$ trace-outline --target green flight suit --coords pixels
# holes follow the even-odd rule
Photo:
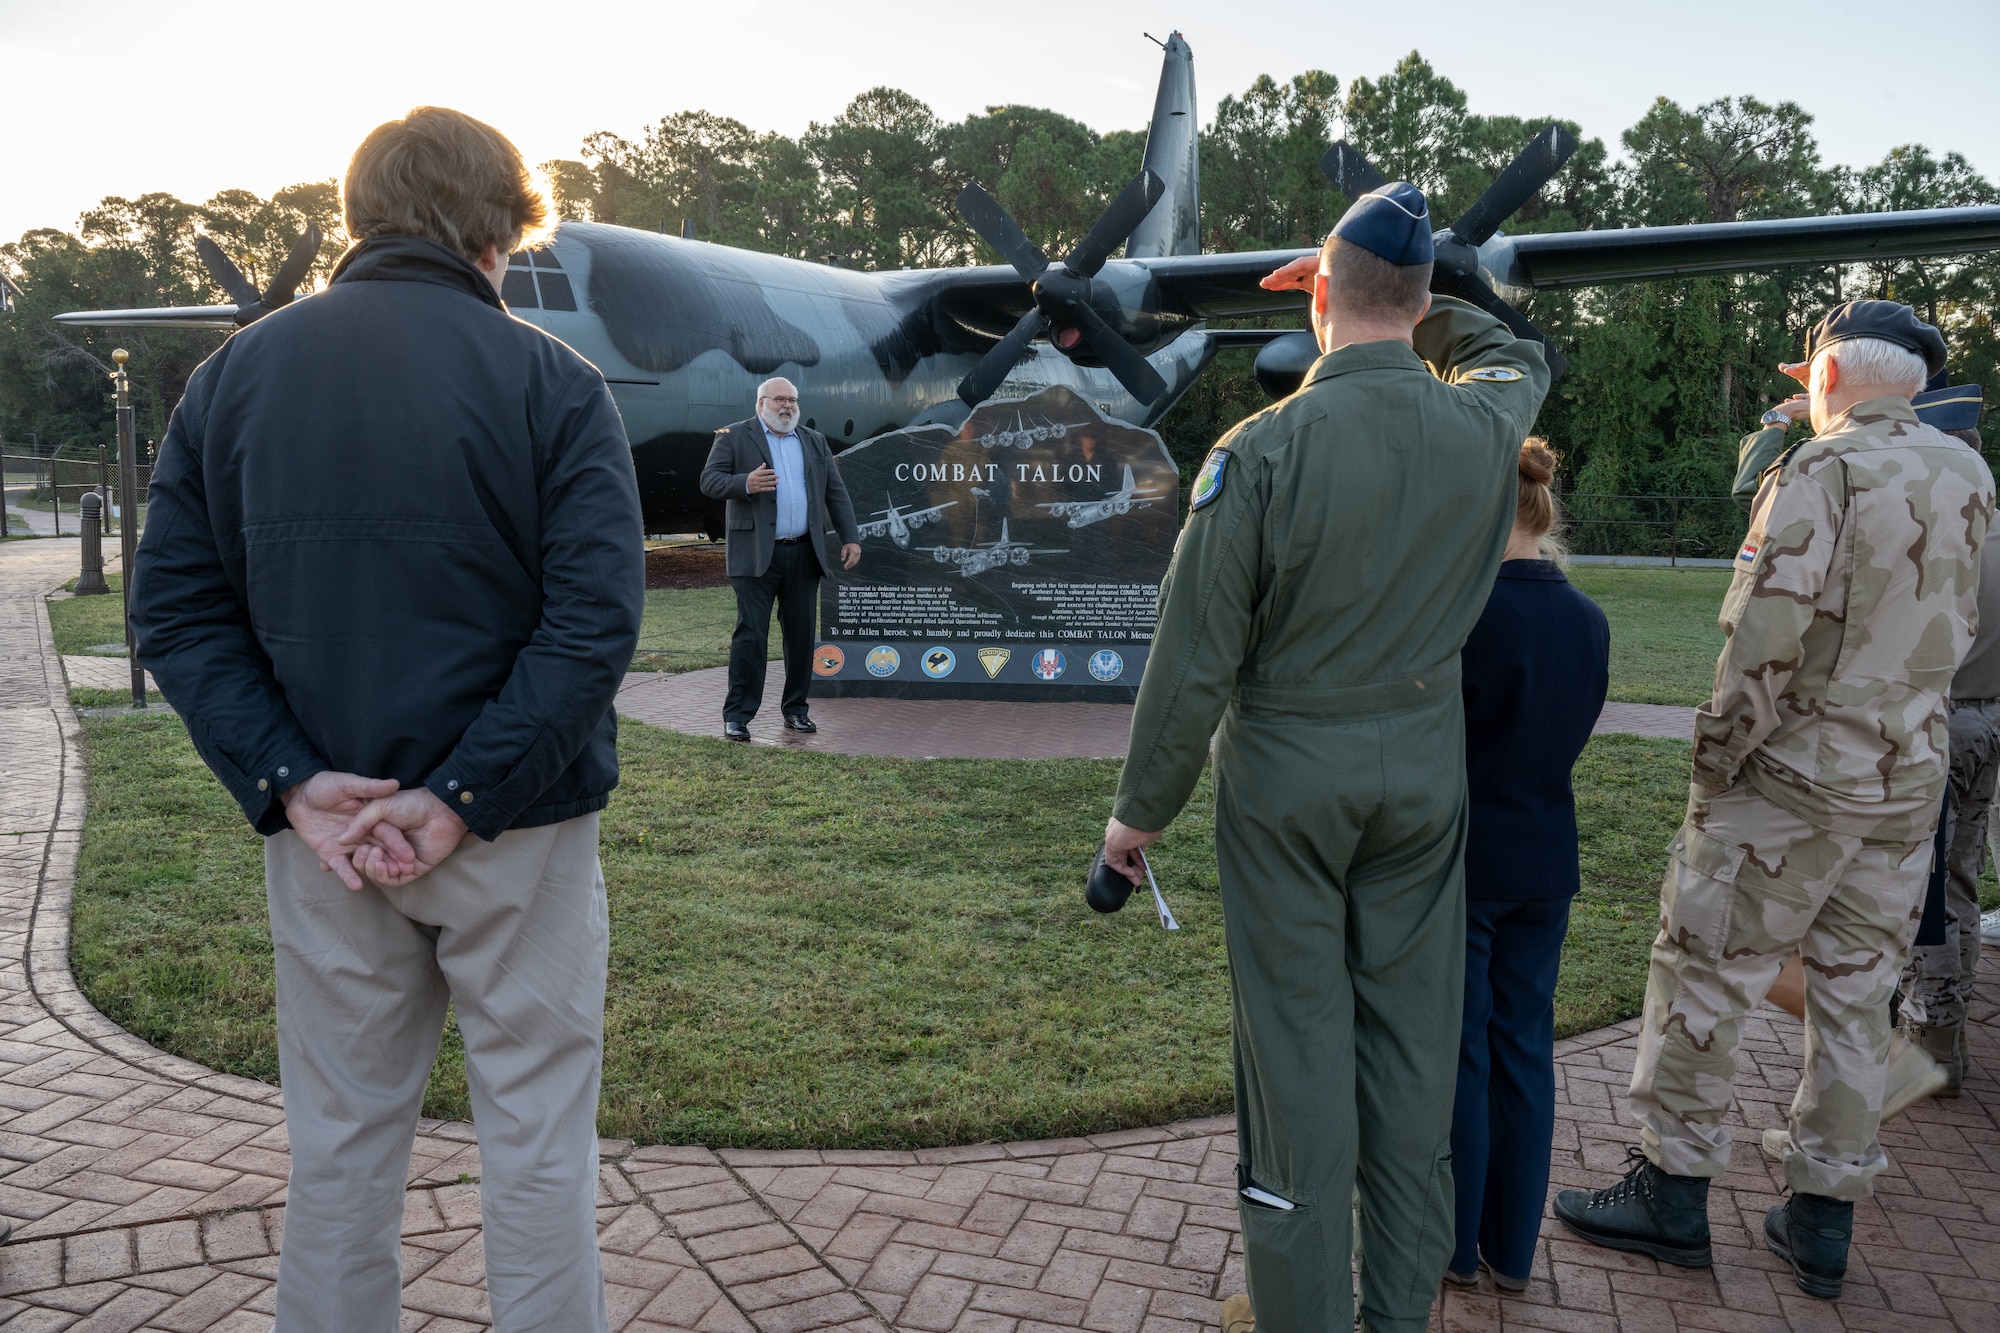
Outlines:
[[[1234,428],[1215,448],[1229,451],[1216,493],[1191,514],[1160,595],[1159,625],[1139,691],[1115,817],[1140,830],[1164,829],[1188,799],[1214,737],[1217,851],[1232,981],[1240,1181],[1296,1204],[1292,1210],[1241,1202],[1248,1281],[1260,1333],[1350,1333],[1353,1313],[1351,1203],[1359,1189],[1365,1328],[1422,1330],[1452,1246],[1449,1144],[1462,1003],[1465,803],[1464,736],[1457,653],[1487,601],[1514,516],[1518,452],[1550,383],[1541,349],[1469,304],[1439,297],[1409,347],[1393,340],[1346,346],[1317,360],[1299,392]]]

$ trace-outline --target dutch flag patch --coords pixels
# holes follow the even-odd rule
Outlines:
[[[1741,548],[1736,558],[1738,561],[1748,564],[1754,563],[1759,549],[1757,544],[1753,541],[1746,541]]]

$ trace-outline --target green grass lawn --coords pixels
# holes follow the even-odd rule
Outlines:
[[[727,665],[729,641],[735,625],[736,607],[731,587],[647,591],[644,616],[632,667],[636,671],[679,672]],[[782,651],[775,613],[767,651],[774,660]]]
[[[913,1145],[1075,1133],[1220,1111],[1230,1105],[1227,972],[1204,787],[1154,860],[1183,930],[1163,933],[1142,897],[1119,915],[1099,918],[1081,903],[1080,878],[1117,781],[1116,761],[900,761],[747,749],[628,724],[621,735],[625,780],[604,821],[603,853],[613,925],[602,1132],[644,1140],[761,1145]],[[79,871],[72,961],[84,990],[108,1016],[161,1047],[219,1069],[275,1080],[271,966],[259,841],[203,767],[174,718],[87,717],[88,817]],[[1579,770],[1586,887],[1577,904],[1558,1002],[1560,1032],[1584,1031],[1637,1010],[1663,848],[1680,812],[1686,745],[1610,736],[1593,742]],[[426,1101],[432,1115],[468,1114],[459,1048],[450,1036]]]
[[[1117,761],[903,761],[746,749],[628,724],[620,734],[624,782],[605,817],[603,847],[613,930],[602,1131],[654,1143],[893,1146],[1074,1133],[1224,1110],[1230,1102],[1227,981],[1205,784],[1155,861],[1184,929],[1162,933],[1142,897],[1117,917],[1098,918],[1081,904],[1080,875],[1116,787]],[[260,846],[170,716],[85,718],[90,797],[76,900],[73,965],[93,1003],[148,1041],[210,1066],[273,1081],[277,1075]],[[1570,1035],[1638,1011],[1665,845],[1682,812],[1688,747],[1679,741],[1604,736],[1592,741],[1576,771],[1585,888],[1575,903],[1558,991],[1557,1031]],[[1613,625],[1613,698],[1682,705],[1703,701],[1721,635],[1713,622],[1728,571],[1576,567],[1571,579],[1603,605]],[[728,588],[649,592],[636,669],[678,671],[725,663],[734,610]],[[118,597],[71,599],[50,605],[58,646],[67,654],[121,638]],[[468,1115],[459,1045],[450,1032],[426,1101],[431,1115]]]
[[[63,655],[87,654],[93,649],[116,644],[121,652],[125,634],[121,574],[111,573],[106,580],[111,590],[109,594],[74,597],[49,603],[50,622],[57,652]]]
[[[1610,699],[1628,702],[1698,706],[1709,699],[1715,662],[1725,641],[1716,618],[1732,571],[1712,567],[1691,569],[1573,565],[1567,573],[1572,583],[1602,606],[1611,625]]]
[[[1715,616],[1728,581],[1728,570],[1578,566],[1571,568],[1570,579],[1604,608],[1612,626],[1611,698],[1631,702],[1696,705],[1706,700],[1722,638]],[[734,593],[728,588],[648,591],[633,670],[675,672],[725,665],[735,618]],[[123,626],[119,576],[108,577],[114,594],[51,603],[50,615],[60,653],[83,653],[93,646],[123,641]],[[774,658],[781,648],[774,618],[769,650]]]

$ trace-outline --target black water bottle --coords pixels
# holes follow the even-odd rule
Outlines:
[[[1100,843],[1095,852],[1087,878],[1086,902],[1094,911],[1107,914],[1122,910],[1135,887],[1128,878],[1107,864],[1104,857],[1104,844]]]

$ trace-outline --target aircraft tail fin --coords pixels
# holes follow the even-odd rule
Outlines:
[[[1148,258],[1201,253],[1198,151],[1198,120],[1191,50],[1179,32],[1173,32],[1164,44],[1164,60],[1143,161],[1166,185],[1164,196],[1128,239],[1125,253],[1128,258]]]
[[[1123,464],[1122,488],[1123,493],[1130,494],[1137,489],[1131,464]]]

